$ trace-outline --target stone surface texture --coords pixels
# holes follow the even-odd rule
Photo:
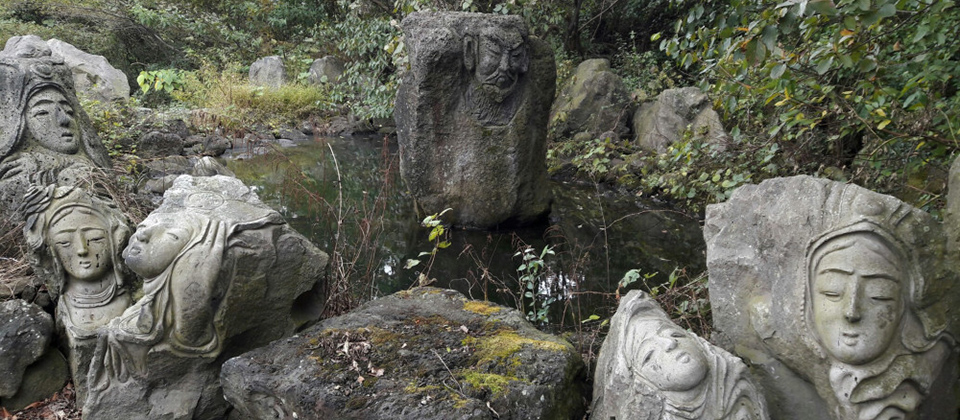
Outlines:
[[[0,303],[0,402],[4,402],[9,398],[15,396],[20,389],[26,368],[41,358],[47,350],[53,336],[54,323],[52,317],[37,306],[19,299],[14,299]]]
[[[184,138],[175,133],[162,131],[151,131],[146,134],[139,140],[137,150],[139,155],[145,158],[158,158],[181,155],[184,150]]]
[[[865,419],[886,418],[955,419],[957,414],[957,368],[958,288],[952,260],[946,258],[944,228],[931,216],[896,199],[852,185],[804,176],[774,179],[739,188],[726,203],[708,206],[704,228],[715,341],[750,362],[764,390],[773,419]]]
[[[55,311],[61,347],[66,350],[81,405],[89,364],[96,345],[96,330],[121,314],[132,302],[130,288],[132,273],[125,269],[121,254],[132,231],[128,218],[113,205],[90,194],[80,188],[49,186],[42,188],[34,187],[29,192],[24,209],[24,235],[32,251],[28,257],[34,271],[54,297],[60,297]]]
[[[62,56],[66,66],[70,68],[77,91],[89,99],[107,102],[126,100],[130,98],[130,86],[126,75],[114,67],[102,56],[87,53],[70,44],[57,39],[51,39],[46,41],[54,55]]]
[[[267,87],[278,88],[286,82],[286,71],[285,66],[279,56],[268,56],[259,59],[251,64],[249,72],[249,79],[252,84]]]
[[[629,92],[621,77],[611,71],[608,59],[590,59],[579,64],[574,75],[569,79],[553,104],[550,113],[550,132],[552,137],[558,139],[579,137],[597,138],[601,133],[613,131],[620,138],[628,138],[630,131],[630,120],[633,114],[633,107]]]
[[[337,84],[341,82],[340,78],[343,74],[345,70],[342,61],[336,57],[332,56],[326,56],[314,61],[310,66],[308,78],[309,83],[317,85],[324,84]]]
[[[227,176],[197,177],[182,175],[164,195],[164,203],[141,223],[123,253],[125,264],[144,278],[143,297],[98,332],[97,345],[89,371],[83,417],[91,419],[115,418],[132,419],[222,419],[227,409],[217,378],[224,360],[293,333],[299,327],[318,318],[323,302],[318,292],[328,257],[290,227],[239,180]]]
[[[412,13],[403,20],[402,25],[409,53],[410,69],[403,75],[396,102],[395,117],[401,154],[401,174],[424,214],[433,214],[452,207],[445,220],[469,228],[491,228],[504,224],[522,224],[540,220],[550,208],[546,174],[546,127],[549,107],[554,95],[556,73],[553,54],[545,42],[530,36],[520,17],[469,13],[437,12],[433,13]]]
[[[225,396],[242,415],[238,418],[381,419],[582,419],[585,406],[581,387],[584,365],[570,343],[534,329],[518,311],[485,302],[469,300],[456,291],[431,288],[417,288],[374,300],[345,315],[328,319],[296,335],[227,361],[221,375]]]
[[[75,185],[97,168],[110,168],[110,159],[89,119],[81,107],[75,93],[73,78],[62,57],[53,55],[47,43],[37,36],[10,37],[0,55],[0,216],[17,220],[16,212],[30,186],[57,183],[61,185]]]
[[[634,290],[622,298],[598,357],[595,375],[591,418],[596,420],[699,419],[763,420],[768,419],[764,398],[758,390],[743,361],[737,357],[676,325],[651,297],[642,291]]]
[[[655,101],[643,103],[632,116],[632,126],[635,140],[639,146],[646,150],[662,153],[672,144],[681,139],[685,130],[692,130],[695,139],[699,139],[708,144],[723,148],[728,141],[728,135],[724,130],[717,113],[713,109],[707,96],[696,87],[688,87],[662,91]]]

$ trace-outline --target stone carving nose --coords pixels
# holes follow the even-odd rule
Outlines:
[[[86,240],[80,240],[76,242],[78,243],[77,250],[77,255],[80,256],[86,256],[88,253],[88,244]]]
[[[844,303],[844,316],[847,321],[852,323],[857,322],[861,320],[861,312],[859,306],[857,293],[850,293],[845,302]]]
[[[71,121],[69,114],[65,110],[60,107],[57,107],[56,112],[57,119],[58,123],[62,126],[68,126]]]

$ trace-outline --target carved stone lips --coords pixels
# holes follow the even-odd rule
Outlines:
[[[81,261],[77,264],[81,267],[85,269],[89,268],[92,266],[92,262],[90,261]]]
[[[849,332],[841,332],[841,341],[844,345],[851,346],[856,345],[859,341],[859,333]]]

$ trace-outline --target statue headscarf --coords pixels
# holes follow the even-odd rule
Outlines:
[[[4,49],[0,55],[0,109],[15,110],[17,112],[0,112],[0,160],[5,159],[24,146],[26,125],[26,106],[32,96],[46,88],[53,88],[63,94],[74,110],[81,137],[80,150],[98,166],[104,168],[110,167],[109,157],[97,134],[80,104],[75,92],[72,74],[69,68],[65,65],[62,57],[53,54],[45,42],[35,35],[9,38]]]

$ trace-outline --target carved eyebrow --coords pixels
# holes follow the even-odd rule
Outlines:
[[[894,275],[882,272],[874,273],[863,274],[862,277],[869,279],[883,279],[888,280],[899,283],[899,279]]]

